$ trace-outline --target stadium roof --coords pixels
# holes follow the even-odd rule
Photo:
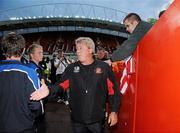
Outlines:
[[[5,11],[0,11],[0,31],[1,31],[0,35],[6,34],[7,31],[13,30],[17,31],[21,33],[28,33],[33,32],[32,27],[34,30],[34,32],[51,31],[61,31],[70,29],[71,30],[80,30],[85,31],[89,30],[89,32],[102,32],[102,33],[114,35],[123,37],[127,37],[124,26],[120,23],[124,17],[127,13],[114,9],[105,7],[85,4],[69,3],[52,3],[54,4],[48,3],[50,4],[46,4],[27,6],[21,7],[13,9],[3,10]],[[62,27],[67,27],[63,29],[62,28]],[[70,27],[72,28],[67,28]]]
[[[104,20],[112,22],[122,22],[122,20],[127,14],[128,13],[119,10],[101,6],[87,4],[69,3],[48,3],[46,4],[42,4],[36,5],[26,6],[10,9],[8,9],[0,11],[0,21],[13,20],[19,20],[33,18],[33,19],[40,18],[46,18],[65,17],[65,16],[68,17],[82,18],[99,19]]]

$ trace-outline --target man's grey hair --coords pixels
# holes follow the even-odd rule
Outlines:
[[[95,46],[94,42],[91,38],[87,37],[80,37],[76,39],[75,42],[76,45],[80,43],[84,43],[88,48],[92,49],[93,53],[95,53]]]

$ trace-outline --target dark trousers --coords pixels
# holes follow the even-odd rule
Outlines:
[[[72,122],[72,133],[103,133],[104,131],[104,121],[102,121],[90,124],[84,124],[73,121]]]

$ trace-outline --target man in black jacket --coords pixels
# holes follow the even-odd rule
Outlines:
[[[86,133],[90,132],[95,133],[102,133],[103,131],[104,123],[105,119],[106,103],[107,98],[109,98],[110,107],[111,111],[108,118],[108,122],[110,126],[116,125],[117,121],[117,114],[119,107],[119,102],[120,97],[118,87],[116,81],[115,83],[115,78],[110,66],[102,61],[96,60],[93,58],[93,54],[95,51],[95,47],[94,43],[91,38],[85,37],[80,37],[75,41],[76,45],[76,50],[78,61],[67,66],[64,73],[63,73],[59,83],[57,84],[58,86],[51,88],[54,93],[63,89],[65,90],[70,89],[69,95],[70,99],[69,100],[71,112],[72,125],[73,133]],[[32,93],[32,99],[38,100],[36,94],[40,96],[40,90]]]
[[[0,106],[1,104],[0,111],[0,132],[17,133],[21,132],[22,133],[35,133],[34,126],[33,128],[34,120],[35,118],[43,113],[43,109],[42,102],[40,101],[34,101],[30,100],[30,95],[33,91],[37,90],[40,86],[40,82],[35,71],[21,63],[20,61],[22,54],[25,50],[25,42],[24,38],[20,35],[15,34],[17,33],[11,32],[13,33],[10,33],[2,39],[1,47],[6,57],[6,60],[4,60],[0,61],[0,86],[1,84],[0,91]],[[42,86],[47,88],[45,85]]]
[[[123,22],[126,28],[126,31],[130,33],[130,35],[127,40],[122,43],[112,54],[110,60],[107,60],[106,62],[111,65],[111,63],[115,61],[119,61],[123,60],[132,55],[136,48],[139,42],[150,29],[152,26],[151,24],[141,20],[141,19],[138,14],[134,13],[130,13],[124,18]]]

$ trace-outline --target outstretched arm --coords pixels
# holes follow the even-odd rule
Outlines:
[[[134,53],[135,50],[139,41],[139,38],[136,37],[136,33],[135,35],[133,34],[134,35],[130,35],[128,39],[121,44],[123,45],[121,45],[114,51],[113,52],[111,57],[111,61],[120,61],[125,59]]]
[[[30,99],[31,100],[33,100],[37,101],[42,99],[49,95],[49,90],[45,83],[42,83],[41,87],[37,90],[32,93]]]
[[[70,74],[71,76],[71,71],[70,71],[71,69],[70,64],[65,70],[65,71],[62,76],[61,78],[55,85],[49,86],[50,90],[48,88],[45,83],[42,83],[41,81],[42,86],[37,90],[31,94],[30,100],[40,100],[44,98],[50,94],[48,93],[52,93],[50,95],[52,96],[56,94],[60,91],[65,91],[69,86],[69,79],[68,81]]]
[[[141,21],[137,26],[133,32],[128,38],[128,39],[121,44],[112,54],[111,59],[113,62],[116,61],[120,61],[125,59],[133,54],[136,49],[137,46],[139,42],[149,30],[152,26],[151,24],[143,21]]]

